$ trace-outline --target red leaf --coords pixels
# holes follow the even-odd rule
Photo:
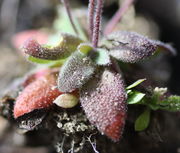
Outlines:
[[[22,84],[23,87],[29,86],[28,85],[41,77],[43,77],[49,73],[53,72],[52,71],[52,69],[43,69],[41,70],[40,70],[32,74],[27,75],[25,78],[24,82]]]
[[[56,88],[57,84],[56,82],[57,78],[57,73],[49,73],[37,79],[25,87],[25,89],[20,94],[17,98],[14,108],[14,116],[15,118],[19,117],[36,109],[47,108],[53,104],[54,99],[60,95],[62,93]]]

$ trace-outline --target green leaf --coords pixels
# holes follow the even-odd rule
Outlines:
[[[54,26],[53,24],[55,31],[56,29],[56,33],[62,32],[66,32],[71,34],[76,35],[76,34],[73,29],[70,23],[69,19],[65,10],[63,10],[65,9],[61,7],[59,8],[58,9],[58,16],[54,23]],[[73,15],[73,20],[77,29],[79,33],[79,35],[84,41],[86,38],[86,36],[82,27],[77,17],[75,16],[77,15]],[[52,38],[51,42],[52,42],[54,38],[54,42],[56,38],[57,37]],[[74,12],[74,10],[71,10],[73,14],[77,12]]]
[[[169,97],[165,100],[161,102],[160,103],[160,109],[171,111],[174,111],[172,112],[176,111],[180,111],[180,96],[171,96]]]
[[[53,61],[53,62],[48,64],[48,67],[52,67],[51,68],[55,67],[59,67],[63,65],[65,63],[66,59],[62,59],[62,60]]]
[[[53,60],[48,60],[36,58],[32,56],[28,56],[28,58],[27,59],[32,62],[34,63],[41,64],[47,64],[53,62]]]
[[[71,55],[60,69],[60,71],[58,79],[58,87],[61,92],[71,92],[76,89],[82,87],[82,85],[86,83],[94,73],[96,68],[96,66],[92,60],[87,56],[85,54],[78,50]]]
[[[136,104],[140,102],[142,102],[140,101],[144,98],[145,94],[137,91],[131,91],[130,93],[129,91],[127,102],[129,104]]]
[[[131,89],[137,86],[146,80],[147,79],[140,79],[138,80],[132,84],[130,85],[125,89],[128,89],[126,90]]]
[[[100,48],[99,47],[96,51],[95,53],[94,51],[94,54],[92,58],[94,62],[98,65],[106,65],[110,64],[110,57],[107,51],[107,50]]]
[[[78,51],[79,51],[84,54],[87,55],[88,55],[89,52],[93,50],[93,47],[90,45],[86,43],[81,43],[78,47]]]
[[[167,97],[167,93],[166,95],[168,89],[166,88],[162,88],[156,87],[152,92],[151,96],[146,96],[145,94],[135,90],[131,90],[131,86],[133,87],[135,83],[132,85],[130,85],[126,91],[126,92],[128,95],[127,103],[130,104],[139,104],[147,106],[150,109],[154,111],[159,110],[164,110],[173,112],[180,111],[180,96],[172,95]],[[142,82],[138,80],[137,82]],[[141,80],[143,80],[142,78]]]
[[[133,91],[131,90],[126,90],[126,93],[129,94]]]
[[[150,109],[146,109],[137,119],[135,122],[135,131],[141,131],[145,130],[148,126],[150,121]]]
[[[31,56],[30,55],[27,59],[31,62],[38,64],[41,64],[42,66],[42,64],[47,66],[50,67],[58,67],[62,65],[63,65],[66,60],[67,59],[55,60],[57,61],[51,60],[47,60],[36,58]]]

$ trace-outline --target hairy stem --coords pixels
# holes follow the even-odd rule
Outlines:
[[[112,18],[108,23],[106,27],[105,26],[104,34],[106,35],[110,33],[111,33],[118,23],[122,18],[124,14],[132,4],[135,0],[125,0],[125,1],[122,6],[122,8],[121,6]]]
[[[78,31],[73,21],[72,16],[70,9],[69,2],[68,0],[62,0],[62,2],[64,5],[66,10],[71,24],[75,33],[78,35]]]
[[[98,45],[99,36],[100,30],[100,26],[102,14],[103,4],[103,0],[97,0],[97,6],[96,10],[95,21],[93,29],[93,33],[92,42],[94,48],[95,46],[95,49]]]
[[[89,0],[89,5],[88,9],[89,7],[88,12],[88,18],[89,32],[89,37],[92,42],[93,32],[94,22],[94,18],[95,4],[95,0]]]

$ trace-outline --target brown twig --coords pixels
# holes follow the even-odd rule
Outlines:
[[[120,21],[122,18],[124,14],[133,3],[135,0],[124,0],[126,1],[122,4],[122,8],[121,6],[112,18],[108,23],[106,27],[105,26],[104,34],[106,35],[112,32],[113,30],[116,26],[119,21],[120,23]]]
[[[61,0],[64,5],[69,18],[71,24],[75,33],[78,35],[78,31],[76,27],[72,18],[72,15],[70,9],[69,1],[67,0]]]
[[[95,0],[89,0],[88,13],[88,18],[89,32],[89,37],[92,42],[93,31],[94,23],[94,18],[95,4]]]
[[[94,20],[95,18],[95,22],[93,28],[93,33],[92,42],[94,48],[95,46],[95,49],[98,45],[99,36],[100,26],[102,13],[103,5],[103,0],[97,0],[97,5],[96,14]]]

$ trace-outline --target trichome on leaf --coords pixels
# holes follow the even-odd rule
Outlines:
[[[124,87],[124,82],[123,82],[121,74],[118,73],[111,69],[104,68],[106,69],[104,69],[99,70],[99,71],[90,81],[85,84],[84,85],[80,91],[80,101],[85,112],[91,123],[95,125],[99,129],[101,133],[106,135],[110,138],[115,141],[118,141],[121,136],[125,124],[126,116],[126,100],[127,98],[126,93]]]
[[[109,43],[109,54],[118,60],[129,63],[134,63],[149,57],[153,55],[156,51],[163,50],[171,52],[173,54],[177,53],[176,52],[170,45],[163,43],[159,41],[152,40],[148,38],[134,32],[120,31],[116,32],[114,32],[108,35],[107,36],[107,40],[111,41],[111,43]]]
[[[24,44],[22,48],[25,53],[31,56],[42,59],[52,60],[63,59],[68,57],[71,53],[75,51],[78,45],[83,42],[81,39],[77,37],[70,34],[62,33],[60,38],[61,38],[59,43],[58,45],[54,47],[46,45],[40,45],[36,40],[32,39],[28,39]]]
[[[173,104],[172,100],[176,99],[179,105],[179,97],[167,97],[163,99],[164,103],[160,104],[156,101],[151,105],[145,101],[149,101],[145,94],[135,90],[133,88],[145,80],[142,80],[133,84],[125,89],[125,82],[119,65],[115,65],[116,60],[126,63],[133,63],[138,62],[152,56],[156,52],[160,50],[165,50],[175,54],[175,50],[169,45],[158,41],[152,40],[137,33],[125,31],[117,31],[106,35],[104,38],[100,39],[100,27],[103,4],[103,0],[97,0],[97,8],[94,12],[96,1],[90,0],[89,5],[89,28],[90,26],[89,37],[90,43],[83,40],[77,36],[65,33],[61,35],[61,40],[57,46],[40,45],[35,39],[30,39],[25,42],[22,50],[29,56],[35,58],[34,61],[41,59],[46,60],[53,60],[47,63],[63,59],[62,66],[53,65],[57,68],[55,72],[53,68],[48,68],[48,73],[41,73],[37,72],[27,79],[23,84],[23,89],[16,99],[14,110],[14,118],[16,119],[38,109],[50,108],[54,103],[58,106],[65,108],[71,108],[77,105],[78,101],[80,101],[82,108],[91,124],[97,127],[99,131],[107,136],[114,141],[119,141],[123,132],[127,114],[127,104],[142,104],[152,109],[154,105],[159,107],[159,109],[172,110],[178,110],[168,106]],[[145,126],[145,128],[140,125],[142,120],[148,116],[140,117],[136,123],[136,129],[144,129],[148,127],[149,120]],[[152,94],[151,100],[155,94]],[[65,5],[68,1],[64,1]]]

